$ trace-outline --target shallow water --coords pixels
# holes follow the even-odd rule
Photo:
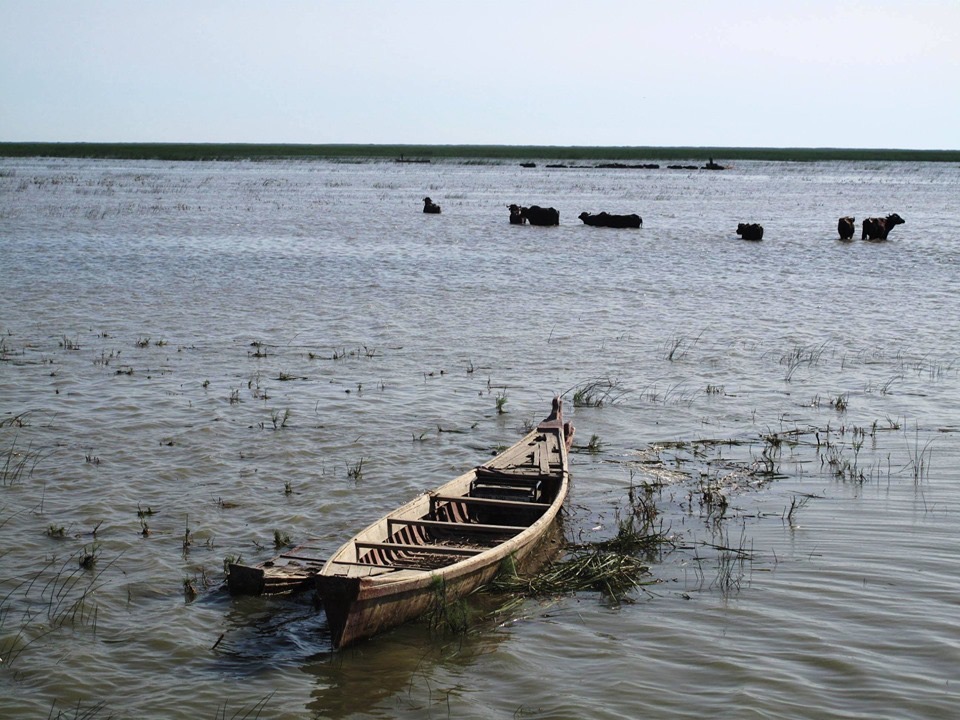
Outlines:
[[[293,162],[180,163],[0,159],[0,424],[0,717],[34,717],[78,707],[114,717],[676,717],[946,717],[957,707],[960,646],[956,544],[960,316],[953,307],[960,288],[960,169],[951,164],[742,162],[724,172],[522,168],[512,165]],[[626,512],[630,485],[647,485],[671,541],[651,563],[651,583],[618,606],[592,594],[539,601],[455,637],[417,623],[332,655],[324,619],[306,600],[232,599],[221,589],[225,557],[256,561],[274,554],[275,531],[296,541],[312,536],[331,552],[365,522],[475,464],[545,413],[558,392],[578,430],[566,534],[582,542],[609,538]],[[835,218],[893,213],[906,218],[885,243],[838,242]],[[563,223],[557,229],[508,226],[507,203],[555,205]],[[645,223],[639,232],[587,228],[575,219],[580,211],[639,212]],[[607,403],[574,407],[573,392],[598,379],[609,383]],[[733,231],[745,221],[764,224],[764,242],[742,242]],[[439,217],[419,213],[424,194],[443,205]]]

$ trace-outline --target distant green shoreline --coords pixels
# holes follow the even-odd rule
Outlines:
[[[111,143],[32,143],[0,143],[0,157],[98,158],[185,161],[295,159],[362,160],[451,161],[479,162],[486,161],[580,161],[591,160],[624,162],[647,160],[655,161],[686,160],[705,161],[712,158],[720,163],[731,160],[759,160],[805,162],[830,160],[960,162],[960,150],[802,148],[669,147],[624,146],[620,147],[475,145],[252,144]]]

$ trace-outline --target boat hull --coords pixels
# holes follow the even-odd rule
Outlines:
[[[456,601],[491,581],[506,563],[529,569],[551,558],[560,545],[554,531],[569,484],[567,455],[572,439],[572,428],[562,422],[559,400],[555,400],[553,413],[538,428],[492,460],[415,499],[378,520],[348,541],[329,559],[314,581],[325,609],[334,647],[343,648],[416,618],[442,604]]]

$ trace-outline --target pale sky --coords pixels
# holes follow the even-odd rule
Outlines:
[[[838,147],[960,149],[960,0],[692,0],[489,1],[431,0],[0,0],[0,141],[493,144],[565,145]]]

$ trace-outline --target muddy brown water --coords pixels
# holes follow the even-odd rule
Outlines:
[[[95,716],[328,718],[947,717],[956,711],[960,641],[957,561],[960,242],[960,168],[949,164],[740,162],[726,172],[521,168],[514,165],[276,162],[187,163],[0,159],[0,677],[1,717],[37,717],[80,709]],[[305,599],[231,598],[221,589],[225,557],[261,560],[273,554],[275,534],[314,539],[331,551],[369,520],[483,460],[546,413],[559,392],[578,431],[565,531],[573,541],[609,539],[628,510],[628,488],[648,486],[671,544],[651,560],[651,583],[616,605],[592,593],[532,601],[456,636],[412,624],[345,652],[332,654],[323,616]],[[906,218],[885,243],[838,242],[836,218],[894,213]],[[557,228],[510,227],[506,204],[554,205],[562,217]],[[584,227],[576,215],[602,211],[642,215],[641,231]],[[600,380],[610,392],[601,406],[573,405],[575,391]],[[760,222],[764,241],[746,244],[735,235],[737,222]],[[443,207],[441,216],[419,212],[427,194]]]

